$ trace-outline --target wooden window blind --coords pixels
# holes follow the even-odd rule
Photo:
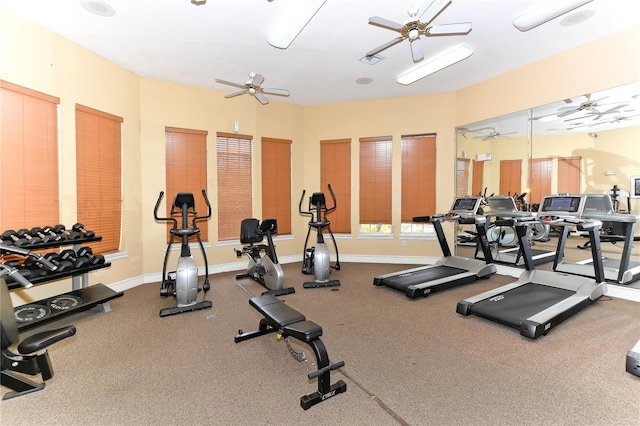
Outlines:
[[[89,244],[95,253],[101,253],[117,251],[120,247],[122,203],[121,162],[122,118],[84,106],[76,104],[76,154],[77,196],[77,214],[78,222],[82,223],[85,229],[91,230],[102,237],[101,241]]]
[[[436,188],[436,135],[422,135],[420,136],[403,136],[401,142],[401,177],[401,191],[402,197],[401,222],[405,223],[412,222],[413,217],[435,214]]]
[[[291,211],[292,207],[291,192],[291,154],[292,140],[268,138],[263,137],[261,141],[262,149],[262,218],[276,218],[278,226],[278,235],[291,234]]]
[[[252,208],[252,136],[236,134],[232,134],[217,132],[217,139],[218,214],[218,239],[222,241],[240,239],[240,224],[243,219],[253,217]]]
[[[337,209],[329,215],[328,219],[330,220],[332,232],[337,233],[351,233],[351,139],[338,139],[336,140],[326,140],[320,141],[321,147],[321,191],[325,192],[325,196],[330,197],[328,190],[328,184],[330,184],[336,196],[337,202]],[[332,206],[332,201],[328,198],[327,200],[328,206]]]
[[[551,193],[551,179],[553,168],[553,161],[549,158],[539,158],[535,159],[531,159],[529,163],[529,182],[530,192],[527,199],[529,204],[540,203],[543,197]]]
[[[0,151],[0,232],[10,229],[18,230],[24,228],[51,226],[58,224],[60,217],[58,159],[58,98],[7,82],[0,80]]]
[[[207,149],[206,145],[207,131],[170,127],[165,127],[166,179],[166,211],[168,216],[175,197],[180,192],[191,192],[194,196],[196,211],[199,216],[207,215],[207,206],[202,194],[202,190],[207,190]],[[201,220],[196,223],[200,231],[200,238],[204,241],[209,241],[208,228],[209,220]],[[169,230],[172,226],[171,221],[167,225],[167,242],[170,237]],[[190,241],[197,241],[197,236],[190,237]],[[178,227],[181,227],[180,217],[176,217],[178,221]],[[174,238],[174,243],[179,243],[180,239]],[[211,203],[211,195],[207,193],[207,195]],[[190,227],[193,215],[190,215]]]
[[[472,177],[472,195],[482,195],[484,192],[484,161],[479,161],[473,160]]]
[[[581,167],[582,157],[564,157],[562,158],[558,158],[558,188],[557,192],[562,193],[578,194],[581,193]]]
[[[359,139],[360,145],[360,213],[359,220],[361,224],[390,224],[392,220],[392,177],[391,173],[392,167],[392,139],[390,135],[385,137],[363,138]]]
[[[512,195],[520,193],[522,187],[521,183],[522,163],[522,159],[516,159],[512,160],[500,160],[500,181],[499,186],[500,190],[499,195]]]

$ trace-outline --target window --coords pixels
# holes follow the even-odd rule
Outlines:
[[[121,172],[121,129],[123,118],[76,104],[76,164],[77,186],[77,212],[78,222],[83,224],[85,229],[92,230],[102,237],[101,241],[89,244],[94,252],[101,253],[117,251],[120,245],[122,197]]]
[[[58,224],[60,217],[58,157],[58,98],[0,80],[0,151],[0,229],[2,230],[52,226]]]
[[[291,149],[292,141],[288,140],[267,138],[262,138],[262,218],[276,218],[278,226],[278,234],[291,234],[291,211],[292,207],[291,192]]]
[[[360,233],[377,233],[392,234],[392,191],[391,187],[392,181],[392,139],[390,135],[385,137],[360,138],[360,193],[359,197],[360,203]]]
[[[202,195],[202,190],[207,190],[207,149],[206,145],[207,131],[169,127],[165,127],[166,178],[166,186],[165,195],[167,218],[177,193],[182,192],[190,192],[194,195],[196,210],[199,216],[205,216],[207,212],[206,202]],[[200,231],[200,237],[202,241],[209,241],[208,228],[209,220],[201,220],[196,223]],[[167,242],[170,237],[169,230],[173,225],[170,221],[167,225]],[[197,241],[197,236],[192,236],[189,241]],[[208,197],[211,201],[211,196],[207,193]],[[179,221],[178,226],[182,226]]]
[[[218,210],[218,241],[238,240],[240,236],[240,224],[243,219],[253,217],[252,208],[252,137],[247,135],[220,133],[217,134],[217,144]]]
[[[432,224],[413,223],[413,217],[418,216],[432,215],[436,213],[436,135],[421,135],[419,136],[403,136],[401,143],[401,159],[402,175],[401,184],[402,190],[401,233],[434,233]]]
[[[326,197],[330,197],[328,190],[328,184],[330,184],[336,196],[337,202],[337,209],[328,216],[331,223],[331,230],[335,233],[351,233],[351,139],[341,139],[337,140],[328,140],[320,141],[321,147],[321,191],[325,193]],[[327,199],[328,206],[332,206],[332,201]]]

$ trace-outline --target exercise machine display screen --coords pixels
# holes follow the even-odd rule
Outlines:
[[[544,197],[542,205],[541,212],[546,213],[575,213],[579,212],[581,196],[555,196],[551,197]]]
[[[585,202],[582,213],[585,214],[602,214],[607,215],[613,213],[613,205],[610,196],[606,194],[589,194],[585,196]]]
[[[513,213],[518,211],[515,202],[515,200],[511,197],[499,196],[501,197],[491,197],[487,199],[491,212],[506,213]]]
[[[464,197],[462,198],[456,198],[451,209],[450,213],[475,214],[479,205],[480,197]]]

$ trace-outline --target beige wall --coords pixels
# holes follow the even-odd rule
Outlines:
[[[128,256],[113,261],[111,268],[91,274],[90,281],[108,284],[132,280],[143,281],[160,273],[164,246],[164,227],[153,222],[152,210],[160,190],[164,190],[164,126],[207,129],[211,148],[217,131],[231,132],[235,121],[240,122],[240,133],[252,135],[256,142],[263,136],[293,139],[293,169],[292,208],[294,240],[277,241],[279,257],[301,254],[307,221],[297,215],[297,201],[302,190],[315,191],[319,186],[319,139],[352,138],[352,239],[339,239],[341,254],[363,255],[438,256],[440,251],[435,241],[410,241],[404,247],[398,239],[379,241],[355,239],[358,222],[358,137],[392,135],[394,142],[393,185],[394,203],[393,220],[395,237],[399,234],[400,160],[399,143],[401,134],[438,133],[437,160],[438,210],[447,210],[454,194],[455,164],[454,126],[499,115],[582,93],[638,80],[638,29],[619,34],[457,92],[309,107],[286,104],[274,101],[264,108],[248,96],[226,100],[223,92],[148,79],[139,77],[28,21],[3,10],[0,16],[0,79],[60,97],[61,219],[65,224],[76,221],[74,105],[78,103],[123,117],[124,207],[122,249]],[[68,282],[36,287],[23,297],[30,300],[54,295],[67,290]],[[209,263],[215,265],[236,261],[231,246],[208,248]],[[256,143],[254,215],[260,216],[260,144]],[[209,173],[208,190],[214,205],[211,234],[215,242],[216,175]],[[215,170],[214,148],[208,151],[209,170]],[[566,70],[585,69],[580,79]],[[619,55],[619,50],[636,54]]]

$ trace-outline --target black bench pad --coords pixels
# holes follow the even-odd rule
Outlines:
[[[294,323],[284,327],[283,328],[284,334],[293,337],[301,341],[306,342],[319,338],[323,332],[322,327],[315,323],[307,320],[308,321],[303,321]]]
[[[268,323],[276,328],[282,328],[294,323],[305,321],[307,319],[304,315],[287,305],[282,301],[270,294],[250,298],[250,304],[264,316]]]

